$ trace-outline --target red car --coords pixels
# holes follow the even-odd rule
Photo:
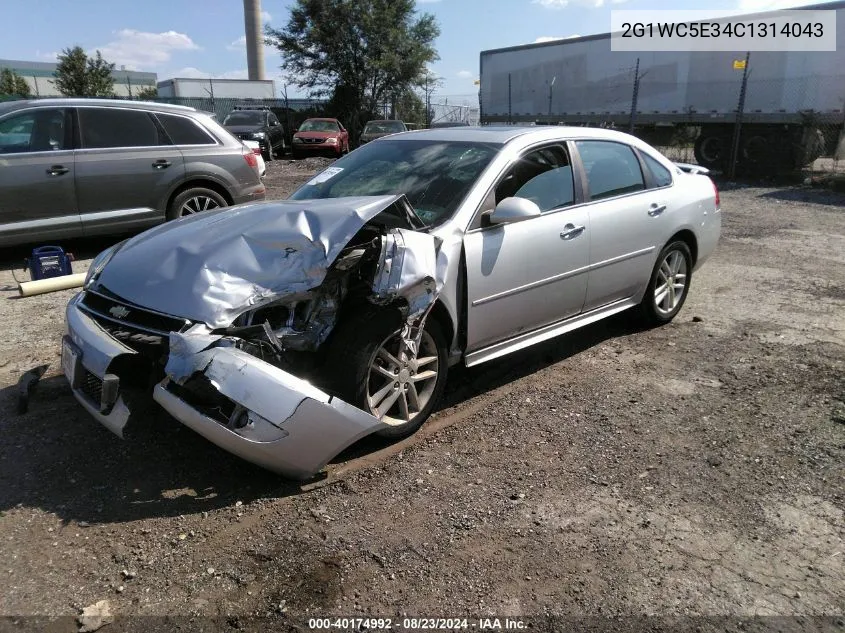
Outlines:
[[[322,154],[327,153],[338,157],[349,152],[349,133],[338,120],[333,118],[311,118],[304,121],[293,136],[292,147],[292,154],[295,159],[305,155]]]

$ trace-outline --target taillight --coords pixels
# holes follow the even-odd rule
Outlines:
[[[256,154],[252,152],[252,151],[245,147],[244,149],[243,156],[246,162],[249,166],[257,169],[258,165]]]
[[[261,151],[260,147],[256,147],[258,148],[253,148],[253,150],[252,150],[254,155],[261,155]]]
[[[717,186],[715,182],[711,179],[711,182],[713,186],[715,197],[715,209],[718,210],[720,209],[720,194]]]

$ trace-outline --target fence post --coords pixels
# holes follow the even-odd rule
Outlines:
[[[746,54],[742,80],[736,117],[730,157],[729,170],[729,178],[734,179],[735,177],[739,153],[740,138],[746,94],[749,69],[750,51]]]
[[[512,91],[511,72],[508,75],[508,124],[512,124]]]
[[[635,126],[637,109],[639,85],[640,78],[639,71],[640,58],[638,57],[636,61],[634,77],[634,81],[631,106],[631,109],[629,121],[629,133],[633,134]]]

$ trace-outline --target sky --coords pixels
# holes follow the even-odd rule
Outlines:
[[[68,0],[0,0],[4,26],[0,44],[0,58],[33,61],[54,61],[61,49],[80,44],[88,53],[99,49],[107,60],[131,70],[157,72],[159,80],[176,77],[247,78],[242,0]],[[476,94],[480,51],[484,50],[609,31],[611,9],[712,9],[715,17],[729,11],[749,12],[819,3],[803,0],[700,0],[682,3],[677,0],[417,0],[417,11],[433,13],[442,31],[435,44],[440,58],[429,66],[442,80],[436,95],[472,99]],[[261,0],[264,24],[280,27],[286,23],[293,0]],[[284,80],[279,69],[280,58],[274,49],[265,48],[267,78],[276,80],[276,90],[280,93]],[[305,96],[302,92],[290,86],[288,96]],[[12,29],[12,24],[37,26]]]

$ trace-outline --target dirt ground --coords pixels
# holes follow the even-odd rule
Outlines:
[[[106,599],[114,615],[192,616],[181,624],[218,616],[221,628],[250,630],[252,615],[274,630],[308,630],[308,616],[530,617],[719,616],[832,616],[829,630],[845,631],[845,359],[845,196],[807,188],[761,188],[724,185],[722,189],[723,235],[715,256],[695,275],[686,305],[673,324],[646,332],[636,329],[625,314],[496,362],[452,372],[444,405],[416,436],[394,445],[365,439],[328,466],[325,475],[305,484],[285,481],[227,454],[162,414],[133,441],[121,441],[91,419],[73,399],[58,369],[64,307],[73,290],[19,300],[9,271],[0,272],[0,387],[0,614],[43,617],[37,628],[76,632],[80,609]],[[268,196],[282,198],[327,161],[275,161],[268,166]],[[50,364],[24,415],[15,414],[20,373],[42,363]],[[73,243],[79,272],[107,241]],[[800,619],[793,630],[818,630],[818,620]],[[24,251],[5,254],[5,269],[17,264]]]

